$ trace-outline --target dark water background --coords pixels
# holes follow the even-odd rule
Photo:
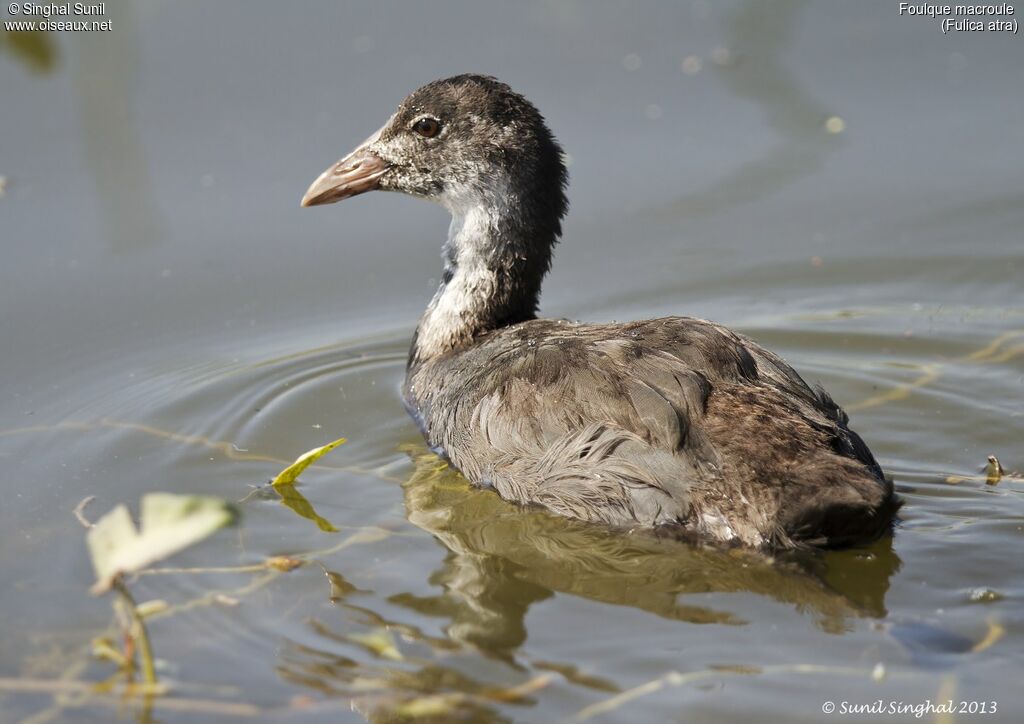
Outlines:
[[[232,566],[303,553],[314,563],[286,574],[242,573],[147,576],[132,585],[139,600],[164,599],[173,609],[150,625],[163,679],[180,682],[170,699],[254,705],[264,721],[336,721],[386,713],[399,702],[441,692],[444,715],[541,722],[592,714],[609,698],[656,681],[602,716],[604,721],[819,721],[824,702],[997,701],[996,715],[953,718],[929,712],[921,721],[1021,721],[1024,482],[1007,477],[993,487],[979,473],[992,453],[1010,470],[1024,468],[1024,123],[1024,39],[999,33],[941,34],[937,21],[899,16],[896,2],[726,2],[722,3],[107,3],[110,33],[56,33],[27,51],[7,34],[0,41],[0,372],[0,679],[102,678],[113,668],[88,659],[89,643],[111,624],[110,600],[88,596],[92,573],[72,508],[86,495],[97,495],[91,516],[156,489],[242,498],[301,452],[344,434],[350,442],[304,475],[302,491],[341,532],[327,534],[272,499],[245,502],[243,524],[175,557],[175,566]],[[571,156],[571,213],[543,299],[544,314],[603,321],[682,313],[723,321],[774,349],[840,400],[908,501],[897,536],[869,548],[780,561],[620,537],[504,504],[437,467],[397,395],[411,330],[437,282],[447,218],[438,207],[393,195],[372,195],[324,209],[300,210],[298,201],[311,179],[382,123],[405,94],[430,79],[467,71],[496,74],[535,101]],[[0,689],[0,721],[98,721],[139,716],[138,707],[33,693],[12,684]],[[218,721],[225,712],[156,710],[161,721]],[[362,637],[391,636],[402,660],[386,659]],[[834,716],[859,721],[911,720],[911,715]]]

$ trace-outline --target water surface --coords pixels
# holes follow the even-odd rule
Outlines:
[[[131,585],[139,600],[164,599],[174,607],[150,626],[163,678],[178,685],[156,710],[161,721],[198,721],[247,712],[264,721],[353,721],[435,693],[441,710],[480,720],[546,721],[592,715],[607,721],[819,721],[824,702],[997,701],[997,721],[1021,720],[1024,482],[1008,478],[989,486],[980,471],[992,453],[1010,470],[1024,468],[1024,301],[1024,137],[1020,37],[981,33],[945,35],[928,19],[899,17],[893,3],[751,2],[724,3],[342,4],[107,4],[112,33],[49,35],[42,65],[0,40],[0,173],[7,181],[0,208],[4,261],[0,268],[0,457],[6,480],[0,515],[0,678],[102,680],[113,668],[89,658],[90,641],[111,625],[110,601],[88,596],[92,574],[73,507],[92,494],[91,516],[150,491],[193,492],[241,500],[301,452],[343,435],[350,441],[303,476],[301,491],[340,532],[330,534],[271,499],[249,497],[241,525],[175,557],[181,567],[256,565],[271,555],[305,556],[311,563],[292,572],[144,576]],[[542,302],[544,314],[605,321],[684,313],[725,322],[775,350],[841,401],[907,501],[897,535],[862,549],[778,560],[617,535],[511,506],[469,486],[428,453],[398,397],[411,330],[437,282],[446,217],[437,207],[392,195],[371,195],[324,209],[300,210],[298,201],[311,179],[381,123],[406,93],[432,78],[465,71],[497,74],[536,102],[571,156],[571,213]],[[0,690],[0,721],[108,720],[141,716],[138,706],[33,692],[14,684]],[[401,661],[371,642],[390,635]],[[195,712],[158,708],[199,701]]]

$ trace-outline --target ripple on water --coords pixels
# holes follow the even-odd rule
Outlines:
[[[771,671],[779,646],[827,669],[862,659],[869,668],[880,660],[910,679],[903,690],[932,695],[929,672],[990,665],[1000,637],[1019,635],[1022,621],[1012,608],[1023,593],[1020,557],[1005,555],[1020,541],[1024,484],[1007,479],[992,488],[978,475],[987,453],[997,453],[1011,469],[1021,426],[1005,391],[1019,384],[1023,340],[977,312],[978,326],[966,332],[950,314],[908,307],[851,314],[802,313],[734,325],[790,360],[810,380],[819,380],[844,404],[908,502],[896,537],[860,550],[776,560],[623,536],[504,504],[488,491],[473,489],[427,452],[398,398],[408,339],[402,332],[323,346],[266,342],[262,354],[142,375],[133,384],[84,394],[71,425],[36,437],[5,436],[41,451],[56,445],[54,460],[86,460],[76,492],[102,490],[104,508],[150,490],[192,491],[240,499],[299,454],[342,435],[350,441],[303,475],[300,490],[342,533],[327,534],[272,499],[244,503],[244,524],[176,557],[176,566],[252,565],[271,555],[312,553],[318,562],[287,574],[234,573],[145,576],[134,585],[140,598],[192,603],[188,610],[152,622],[159,656],[171,662],[170,676],[236,686],[252,700],[272,706],[293,696],[297,688],[343,698],[367,681],[401,695],[447,687],[465,693],[518,683],[552,671],[585,672],[558,679],[538,696],[593,702],[592,673],[609,687],[626,687],[681,666],[679,648],[685,644],[687,668],[726,664]],[[721,679],[730,692],[778,696],[784,674]],[[405,662],[383,662],[367,639],[387,629]],[[343,545],[353,530],[367,525],[387,531],[374,539]],[[351,583],[337,596],[325,570]],[[57,532],[66,548],[80,546],[78,533]],[[998,590],[981,604],[971,591]],[[944,482],[951,473],[969,477],[957,485]]]

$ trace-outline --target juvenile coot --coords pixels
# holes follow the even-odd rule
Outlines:
[[[567,175],[561,149],[534,105],[491,76],[462,75],[427,84],[407,97],[381,129],[315,180],[302,201],[303,206],[329,203],[375,189],[398,191],[440,202],[451,213],[442,280],[414,334],[403,393],[428,442],[474,483],[490,487],[508,501],[541,505],[561,515],[627,528],[657,528],[677,535],[772,548],[805,545],[840,546],[870,539],[889,528],[900,503],[867,446],[847,425],[847,416],[822,389],[812,389],[786,362],[749,339],[711,322],[687,317],[670,317],[619,324],[597,324],[535,318],[540,291],[567,207]]]

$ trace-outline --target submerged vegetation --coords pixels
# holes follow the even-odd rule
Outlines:
[[[234,507],[219,498],[153,493],[142,497],[139,530],[135,525],[126,506],[120,504],[92,525],[84,518],[81,504],[75,511],[76,517],[88,527],[87,542],[96,577],[92,593],[101,594],[113,589],[118,595],[115,604],[116,618],[124,644],[120,652],[106,636],[94,641],[93,650],[97,656],[115,662],[128,683],[132,682],[136,671],[141,670],[145,696],[159,693],[153,649],[145,623],[146,616],[164,610],[165,606],[155,601],[140,607],[129,591],[126,576],[137,574],[154,564],[204,539],[216,531],[235,522],[239,514]]]
[[[96,639],[93,649],[98,655],[116,662],[129,683],[136,671],[141,670],[147,693],[152,693],[157,681],[153,650],[144,620],[149,615],[167,612],[168,606],[162,602],[151,602],[142,606],[137,605],[129,590],[126,577],[144,573],[153,565],[203,540],[221,528],[235,524],[239,518],[238,509],[226,501],[214,497],[152,492],[142,497],[140,509],[140,524],[137,528],[127,507],[121,503],[93,524],[84,517],[84,509],[92,499],[86,498],[73,513],[88,530],[86,540],[97,579],[90,592],[97,595],[113,590],[118,594],[114,608],[124,644],[120,653],[107,638]],[[324,531],[339,531],[314,513],[311,505],[294,487],[299,475],[317,460],[345,442],[343,438],[305,453],[275,477],[271,484],[280,494],[283,503],[305,517],[315,520]],[[278,555],[268,559],[254,569],[287,572],[304,564],[302,560]],[[211,572],[208,568],[179,571],[196,573]]]

